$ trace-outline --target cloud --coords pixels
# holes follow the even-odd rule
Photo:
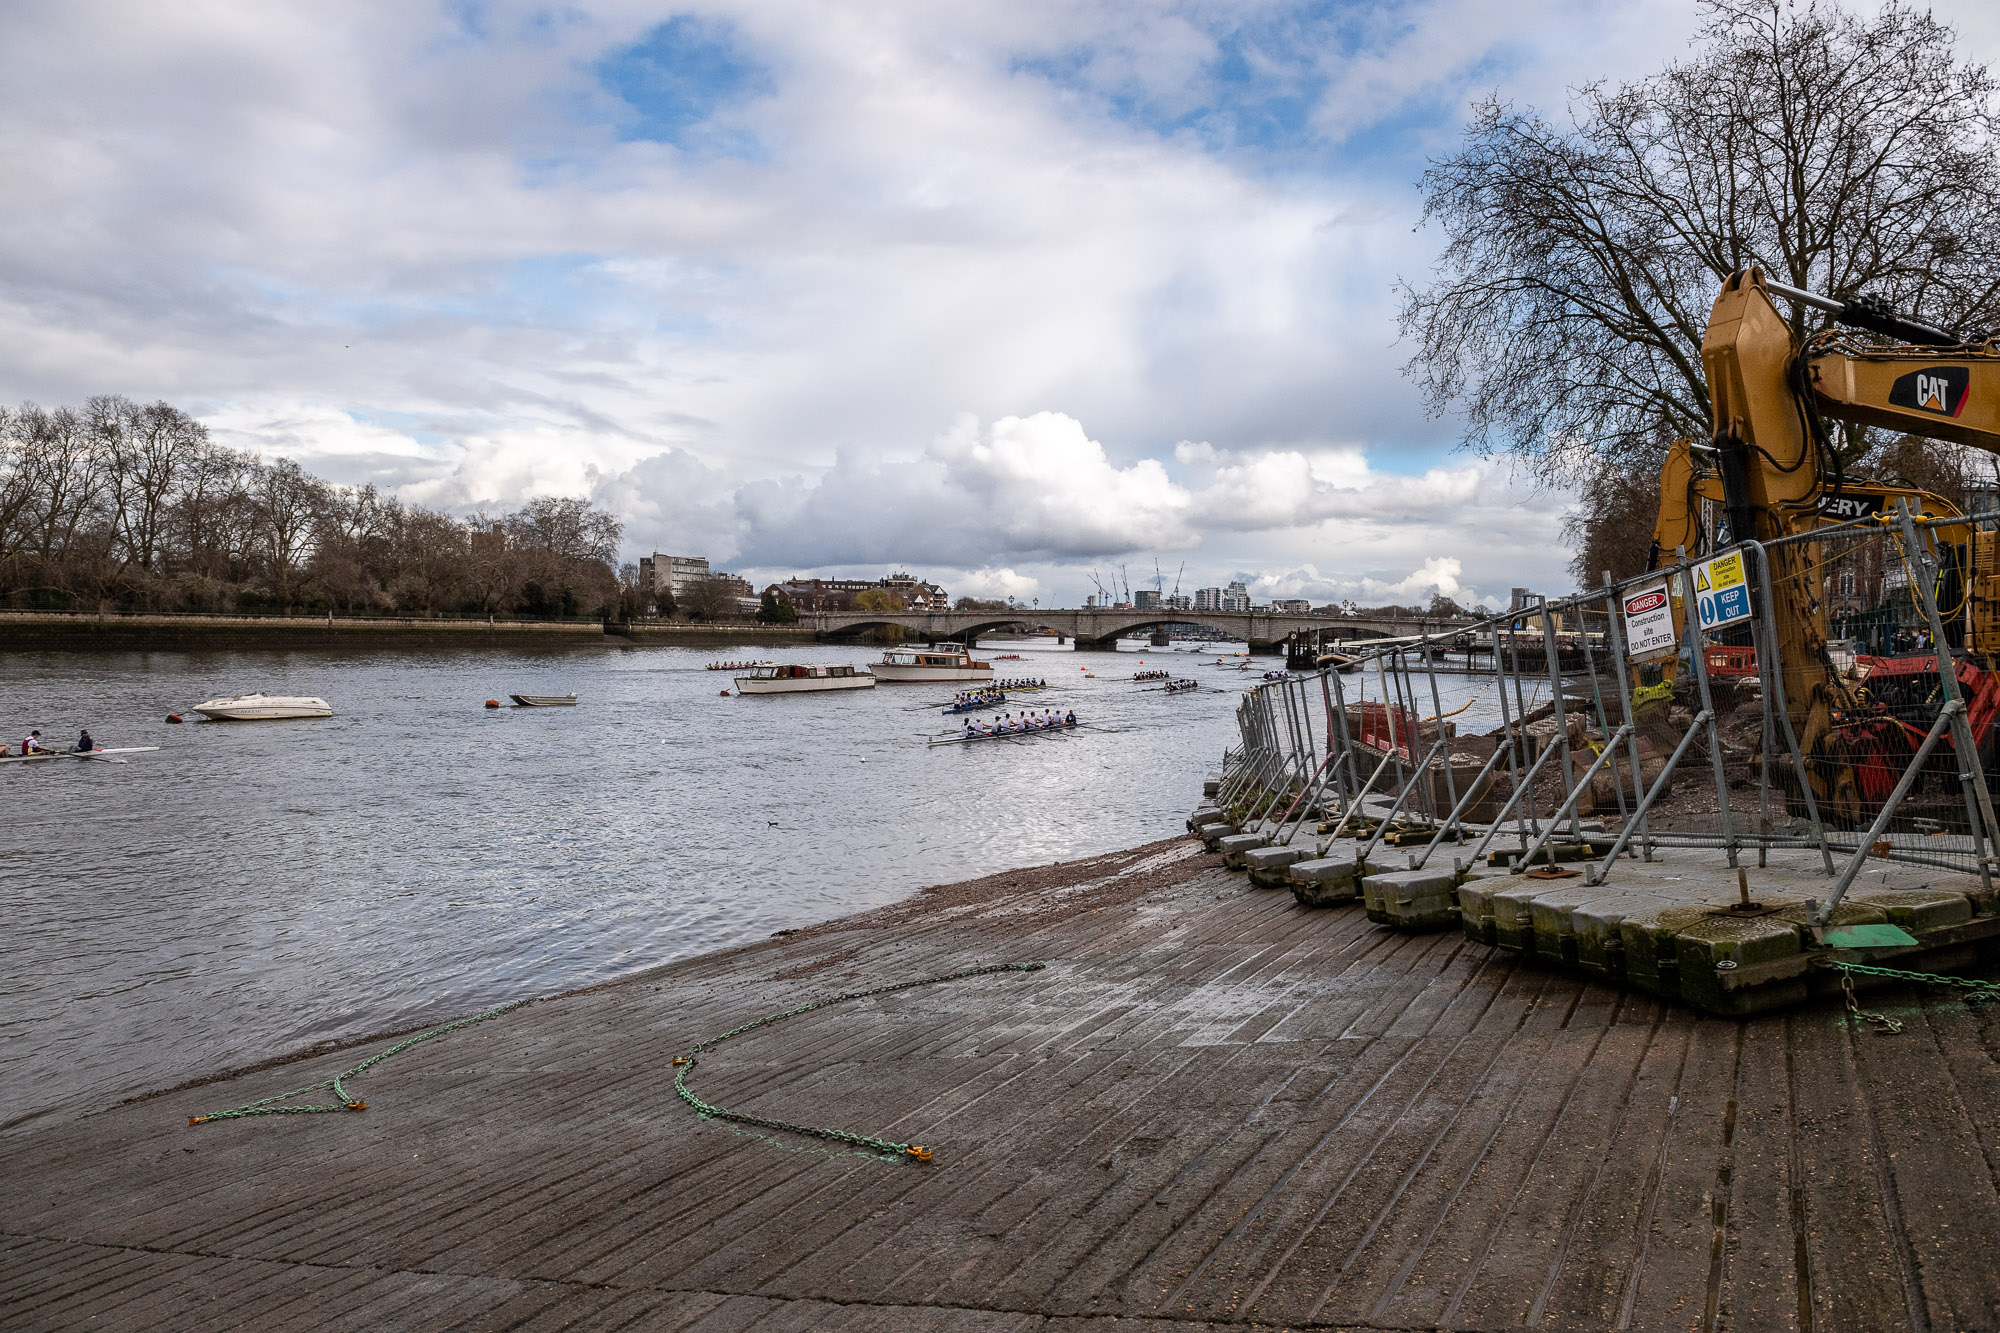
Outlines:
[[[1042,587],[1039,580],[1017,573],[1011,568],[983,568],[969,571],[945,571],[945,577],[950,579],[950,587],[956,596],[967,596],[984,599],[1005,599],[1010,597],[1019,602],[1030,602],[1039,597]]]
[[[621,510],[634,544],[704,542],[731,558],[823,568],[846,560],[1014,568],[1069,596],[1089,561],[1137,551],[1195,553],[1215,570],[1312,563],[1404,575],[1445,544],[1458,559],[1523,559],[1532,582],[1561,567],[1551,524],[1491,469],[1449,458],[1455,423],[1430,420],[1400,371],[1390,280],[1423,272],[1434,251],[1411,183],[1485,91],[1554,109],[1580,81],[1657,69],[1700,18],[1688,1],[1416,0],[1396,6],[1047,0],[988,6],[704,0],[665,11],[637,3],[207,7],[76,0],[9,12],[9,49],[33,52],[0,85],[0,401],[77,402],[98,391],[179,402],[236,442],[299,453],[327,476],[393,486],[434,504],[509,505],[537,488],[598,496]],[[1968,26],[1968,56],[1991,59],[2000,33],[1983,7],[1955,0],[1938,11]]]
[[[1431,586],[1452,596],[1470,592],[1458,573],[1479,554],[1511,553],[1521,561],[1517,577],[1561,578],[1549,557],[1558,515],[1549,504],[1534,504],[1500,469],[1479,463],[1410,477],[1374,470],[1362,451],[1222,451],[1204,443],[1184,443],[1173,454],[1177,476],[1162,459],[1121,464],[1075,418],[1047,412],[982,424],[963,415],[921,449],[905,453],[845,448],[820,472],[736,482],[683,453],[656,456],[598,481],[592,495],[622,512],[645,511],[628,529],[628,549],[700,549],[761,579],[812,570],[846,575],[903,564],[929,573],[961,595],[1082,598],[1082,569],[1154,558],[1181,574],[1186,589],[1240,576],[1289,595],[1409,600]],[[1334,550],[1352,573],[1322,575],[1323,555],[1277,575],[1243,570],[1244,543],[1268,556],[1298,549]],[[1406,561],[1417,573],[1384,575],[1385,562]]]
[[[1463,581],[1464,563],[1456,557],[1433,556],[1402,578],[1326,575],[1311,565],[1259,573],[1245,580],[1256,600],[1263,601],[1281,597],[1305,597],[1321,603],[1352,601],[1359,605],[1425,604],[1439,594],[1466,606],[1503,607],[1508,598],[1494,589],[1478,589]]]
[[[1417,477],[1375,472],[1361,448],[1220,451],[1205,442],[1177,444],[1175,458],[1205,477],[1193,509],[1193,519],[1204,528],[1255,531],[1308,526],[1339,518],[1397,519],[1426,522],[1462,510],[1473,501],[1494,470],[1489,464],[1469,463],[1453,468],[1432,467]]]

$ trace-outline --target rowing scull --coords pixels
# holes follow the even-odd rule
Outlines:
[[[0,756],[0,763],[17,763],[36,762],[67,758],[74,759],[93,759],[121,762],[121,760],[109,760],[109,756],[156,751],[162,747],[125,747],[110,749],[101,748],[86,752],[66,751],[49,751],[17,756]]]

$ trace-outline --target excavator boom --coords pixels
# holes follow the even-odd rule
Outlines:
[[[1992,343],[1949,348],[1870,345],[1834,329],[1810,339],[1802,356],[1818,409],[1824,415],[2000,452],[2000,351]]]

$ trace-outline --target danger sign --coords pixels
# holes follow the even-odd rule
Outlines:
[[[1630,658],[1641,659],[1676,649],[1676,639],[1672,618],[1672,608],[1666,587],[1664,583],[1629,591],[1622,597],[1627,653]]]
[[[1752,603],[1746,577],[1743,554],[1739,551],[1717,557],[1694,567],[1693,576],[1695,599],[1701,625],[1704,630],[1711,630],[1752,616]]]

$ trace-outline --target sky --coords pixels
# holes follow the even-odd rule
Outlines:
[[[453,511],[502,511],[537,492],[587,496],[625,521],[625,553],[700,554],[759,583],[799,573],[873,575],[903,568],[964,594],[1077,606],[1099,578],[1185,590],[1243,579],[1260,598],[1504,601],[1511,586],[1567,590],[1561,498],[1456,447],[1460,423],[1426,416],[1396,341],[1394,281],[1423,279],[1440,243],[1420,222],[1419,173],[1456,142],[1470,102],[1490,93],[1555,112],[1580,82],[1637,77],[1684,53],[1700,14],[1689,0],[1420,0],[1416,3],[1216,2],[798,3],[242,3],[0,0],[0,402],[76,403],[96,392],[175,402],[226,442]],[[1976,59],[2000,56],[2000,19],[1983,4],[1937,4]]]

